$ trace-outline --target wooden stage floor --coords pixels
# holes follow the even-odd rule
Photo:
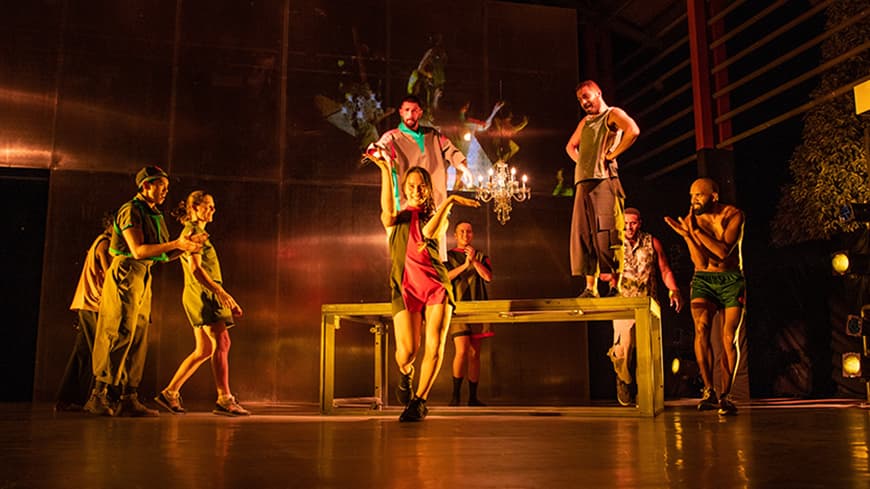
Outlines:
[[[742,406],[737,417],[721,418],[714,412],[697,412],[689,400],[668,403],[664,412],[655,418],[594,417],[546,415],[518,410],[505,414],[475,414],[472,408],[433,408],[425,422],[413,424],[397,423],[398,410],[375,416],[320,416],[316,405],[248,405],[256,414],[248,418],[224,418],[205,411],[176,416],[165,414],[149,419],[97,418],[75,413],[53,413],[50,405],[0,404],[0,488],[428,488],[668,488],[870,488],[870,457],[868,453],[870,410],[858,400],[822,401],[758,401]]]

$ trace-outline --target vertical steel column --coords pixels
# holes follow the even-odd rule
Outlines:
[[[695,136],[696,140],[696,150],[711,149],[715,147],[713,125],[712,100],[709,75],[710,71],[707,31],[707,18],[704,0],[687,0],[687,17],[689,37],[693,96]]]
[[[733,134],[731,123],[731,119],[720,122],[716,125],[717,141],[725,141],[731,138]],[[728,68],[716,72],[713,76],[713,87],[715,92],[719,91],[729,84]],[[716,115],[726,113],[730,111],[730,96],[728,92],[715,99]],[[711,54],[714,66],[717,66],[724,62],[727,58],[725,42],[714,47]],[[724,19],[720,18],[713,21],[710,26],[711,34],[711,38],[716,39],[721,38],[725,31]],[[710,5],[711,12],[721,12],[724,4],[723,0],[711,0]],[[729,147],[721,149],[731,149]]]

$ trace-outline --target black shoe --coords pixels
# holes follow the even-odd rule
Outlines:
[[[399,422],[416,422],[421,421],[428,415],[428,409],[426,406],[426,399],[416,398],[411,400],[399,418]]]
[[[469,400],[467,405],[471,407],[484,407],[487,405],[478,399],[474,398]]]
[[[727,395],[720,398],[719,405],[718,414],[721,416],[732,416],[737,414],[737,408]]]
[[[101,416],[113,416],[116,412],[108,399],[108,395],[107,391],[97,391],[96,389],[92,391],[91,396],[85,405],[84,410],[92,415]]]
[[[621,292],[619,288],[611,286],[608,291],[606,297],[619,297],[621,296]]]
[[[719,402],[717,396],[715,392],[712,388],[704,388],[701,400],[699,402],[697,405],[697,409],[700,411],[713,410],[719,408]]]
[[[408,374],[400,374],[400,378],[396,390],[396,394],[398,402],[407,407],[414,398],[414,394],[412,386],[414,373],[413,366]]]
[[[461,400],[459,396],[453,396],[450,401],[448,405],[453,407],[458,406],[461,404]]]
[[[168,395],[167,395],[165,391],[161,391],[154,399],[156,403],[168,411],[173,414],[182,414],[186,413],[186,409],[183,407],[180,393],[174,398]]]
[[[122,395],[121,397],[118,409],[115,413],[115,416],[130,417],[154,417],[159,416],[159,412],[157,410],[148,408],[138,400],[138,394],[136,393]]]

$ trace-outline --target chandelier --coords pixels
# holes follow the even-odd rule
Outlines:
[[[475,190],[477,199],[486,203],[494,201],[495,206],[494,211],[499,222],[503,225],[510,219],[510,213],[512,209],[512,200],[522,202],[530,198],[530,189],[527,185],[527,178],[524,174],[520,183],[516,179],[516,167],[512,168],[508,172],[508,165],[499,159],[489,171],[488,179],[485,183],[482,175],[478,175],[478,184]]]

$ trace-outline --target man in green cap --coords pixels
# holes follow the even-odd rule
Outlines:
[[[134,198],[120,207],[116,213],[110,245],[110,252],[114,258],[106,274],[94,341],[93,366],[96,384],[84,409],[94,415],[119,416],[157,416],[157,411],[145,407],[138,399],[137,389],[142,377],[147,349],[147,340],[151,309],[151,267],[155,262],[175,259],[185,251],[198,251],[207,237],[204,233],[180,237],[171,241],[161,212],[157,207],[165,201],[169,186],[168,174],[156,165],[140,169],[136,176],[138,192]],[[115,406],[109,399],[109,385],[120,394],[120,402]]]

